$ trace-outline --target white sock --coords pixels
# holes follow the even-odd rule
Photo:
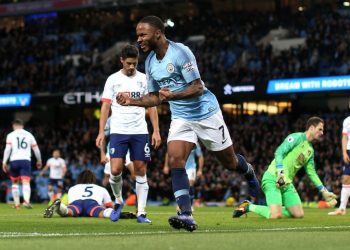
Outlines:
[[[342,185],[341,196],[339,209],[346,210],[347,205],[350,194],[350,185],[348,184],[344,184]]]
[[[144,176],[137,176],[135,177],[136,181],[136,187],[137,205],[137,216],[140,216],[141,214],[145,214],[145,210],[149,188],[146,175]]]
[[[107,208],[103,211],[103,215],[105,218],[109,218],[113,210],[112,208]]]
[[[122,187],[123,183],[122,176],[122,172],[120,175],[116,176],[115,176],[111,174],[110,177],[109,182],[113,193],[115,197],[116,201],[118,204],[122,204],[123,203],[122,192]]]
[[[68,208],[65,204],[61,203],[60,202],[60,206],[57,212],[59,215],[63,217],[68,215]]]
[[[30,203],[31,189],[29,182],[28,184],[22,184],[23,192],[23,196],[24,202],[29,203]]]
[[[17,184],[12,184],[12,194],[14,202],[15,205],[19,205],[20,204],[20,200],[19,185]]]

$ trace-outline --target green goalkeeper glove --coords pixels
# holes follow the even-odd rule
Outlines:
[[[324,187],[320,190],[322,195],[329,207],[335,207],[335,206],[337,203],[337,196],[332,192],[330,192]]]

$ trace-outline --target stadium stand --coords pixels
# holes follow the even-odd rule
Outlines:
[[[218,13],[206,8],[198,8],[199,14],[186,16],[167,15],[176,23],[174,28],[168,27],[169,38],[181,41],[186,39],[196,55],[203,79],[211,89],[218,90],[228,82],[251,83],[261,83],[265,88],[268,79],[313,76],[344,75],[349,73],[349,36],[346,31],[350,26],[350,18],[338,11],[327,7],[315,8],[302,12],[293,12],[286,10],[277,14],[273,12],[252,12],[238,11],[234,13],[222,12]],[[30,92],[35,94],[101,90],[107,76],[118,69],[117,50],[112,56],[107,52],[119,42],[135,41],[134,27],[137,17],[131,19],[116,8],[103,9],[89,9],[52,13],[45,16],[28,15],[23,18],[23,25],[12,28],[1,26],[0,33],[0,93]],[[58,146],[67,162],[69,171],[66,180],[66,188],[73,184],[79,172],[87,168],[93,170],[101,182],[104,168],[99,164],[99,155],[95,145],[98,126],[97,120],[91,115],[59,122],[39,122],[32,118],[26,126],[35,134],[42,152],[44,160],[48,159],[53,149]],[[273,150],[288,133],[303,130],[305,118],[312,114],[297,111],[290,113],[285,113],[272,116],[264,113],[247,116],[232,116],[227,114],[225,119],[233,135],[233,141],[241,147],[235,151],[242,152],[255,167],[259,178],[273,158]],[[326,131],[324,141],[315,147],[317,169],[328,189],[339,195],[340,189],[341,161],[340,138],[341,124],[346,112],[331,112],[324,110],[318,115],[326,119]],[[246,198],[247,194],[242,177],[224,170],[212,156],[204,151],[205,159],[204,175],[195,183],[197,197],[203,201],[221,201],[232,196],[238,201]],[[173,200],[170,178],[161,171],[166,149],[164,142],[159,150],[152,153],[153,162],[149,166],[149,199],[162,202]],[[302,45],[279,50],[268,43],[264,43],[270,33],[285,30],[284,38],[293,38],[304,39]],[[304,202],[317,201],[320,197],[306,176],[302,174],[296,178],[295,183]],[[45,201],[45,179],[34,178],[32,183],[36,201]],[[7,123],[2,120],[0,130],[0,152],[3,152],[5,136],[9,131],[10,119]],[[165,143],[169,123],[169,117],[165,115],[160,128]],[[124,183],[124,193],[132,193],[132,180]],[[7,177],[1,173],[2,190],[6,190]],[[189,39],[193,35],[204,36],[199,42],[194,42]],[[140,69],[144,68],[141,62]]]

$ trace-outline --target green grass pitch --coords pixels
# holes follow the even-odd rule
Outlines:
[[[167,221],[168,217],[175,214],[173,207],[148,207],[148,216],[152,221],[152,225],[144,225],[136,223],[134,219],[122,219],[114,223],[107,219],[85,218],[61,218],[56,215],[50,219],[45,219],[42,215],[45,205],[34,204],[34,209],[27,209],[13,210],[9,204],[0,204],[0,249],[47,249],[51,250],[58,249],[86,250],[91,249],[101,250],[110,249],[140,249],[212,249],[216,250],[233,249],[264,249],[275,250],[295,249],[299,250],[306,249],[330,249],[335,250],[350,249],[350,214],[335,217],[326,215],[331,209],[305,209],[305,219],[292,219],[266,220],[249,212],[248,217],[232,219],[232,208],[212,207],[196,208],[194,214],[199,227],[195,232],[180,231],[171,228]],[[134,207],[126,207],[123,211],[133,211]]]

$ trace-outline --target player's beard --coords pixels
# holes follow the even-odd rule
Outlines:
[[[156,42],[152,40],[148,40],[148,41],[143,42],[142,46],[140,42],[139,45],[139,46],[144,53],[147,53],[151,51],[155,51],[155,50],[157,47]]]
[[[133,76],[135,73],[135,69],[130,70],[132,69],[130,69],[125,72],[127,72],[127,76]]]
[[[157,45],[155,41],[154,40],[150,40],[146,43],[146,47],[148,47],[148,50],[144,52],[154,51],[155,51],[155,50],[157,47]]]
[[[156,48],[157,47],[155,43],[154,42],[150,42],[149,45],[149,49],[154,51]]]

